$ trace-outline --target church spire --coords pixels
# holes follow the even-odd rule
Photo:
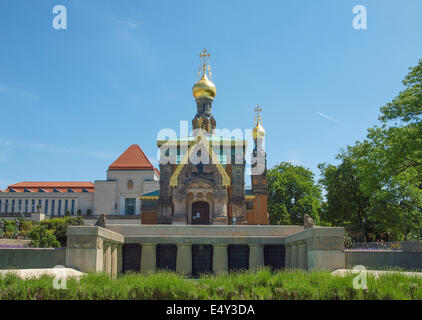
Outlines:
[[[209,80],[208,75],[211,79],[211,68],[209,64],[209,57],[211,56],[206,49],[203,49],[199,56],[201,60],[201,64],[199,68],[199,76],[201,77],[195,84],[192,89],[192,92],[197,104],[197,112],[192,122],[194,130],[199,128],[203,129],[210,134],[212,134],[216,126],[216,122],[211,113],[212,105],[213,100],[216,95],[216,88],[213,82]]]
[[[193,95],[196,99],[204,97],[212,100],[216,94],[216,88],[214,84],[208,79],[211,78],[211,68],[209,64],[209,57],[211,56],[205,48],[199,55],[201,60],[201,64],[199,68],[199,72],[200,80],[196,82],[192,89]],[[202,77],[200,76],[202,71]],[[208,77],[207,75],[208,72]]]
[[[253,130],[253,137],[256,143],[258,138],[261,139],[263,139],[265,135],[265,130],[263,127],[262,118],[261,114],[262,110],[263,110],[261,106],[257,105],[257,107],[253,109],[256,113],[255,118],[255,126]]]

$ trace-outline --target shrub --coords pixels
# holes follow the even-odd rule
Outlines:
[[[67,238],[67,227],[73,225],[84,225],[84,219],[81,216],[73,217],[54,218],[49,220],[45,220],[40,223],[45,226],[56,238],[59,242],[62,247],[66,246]]]
[[[15,220],[3,220],[4,224],[3,238],[7,238],[12,239],[15,237]]]
[[[56,248],[60,247],[60,243],[56,238],[45,226],[40,224],[41,225],[38,225],[33,229],[29,235],[31,239],[31,246],[36,247],[51,247]]]
[[[347,250],[347,248],[352,248],[353,244],[352,238],[348,235],[346,234],[344,238],[344,246]]]

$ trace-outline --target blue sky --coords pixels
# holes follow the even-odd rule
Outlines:
[[[305,166],[318,173],[317,164],[323,162],[335,163],[334,156],[344,147],[365,137],[367,128],[376,124],[380,106],[390,101],[402,88],[401,82],[410,67],[422,57],[421,20],[422,0],[391,1],[335,0],[255,1],[169,1],[56,0],[52,1],[2,0],[0,4],[0,187],[21,181],[39,180],[54,181],[91,181],[105,178],[105,171],[110,163],[131,144],[138,143],[150,158],[156,158],[156,134],[163,128],[179,129],[179,120],[191,120],[197,110],[190,90],[197,79],[200,49],[206,47],[212,55],[213,80],[218,90],[213,106],[213,112],[219,128],[251,128],[253,124],[253,109],[256,104],[262,105],[269,167],[280,161],[291,161]],[[368,30],[355,30],[352,25],[354,5],[367,6]],[[68,30],[55,30],[52,26],[54,5],[66,5]]]

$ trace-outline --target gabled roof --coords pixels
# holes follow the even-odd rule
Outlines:
[[[170,178],[170,187],[176,187],[178,183],[178,177],[183,168],[185,164],[188,164],[190,155],[193,151],[196,144],[202,144],[202,145],[211,157],[212,164],[216,165],[217,169],[222,177],[222,186],[226,187],[230,186],[230,178],[225,170],[222,165],[219,159],[214,152],[207,138],[203,133],[202,130],[198,130],[194,143],[190,146],[188,150],[183,157],[172,174]]]
[[[108,170],[154,170],[153,166],[142,150],[139,145],[134,144],[130,146],[127,150],[120,155],[118,159],[113,162],[109,167]]]
[[[70,188],[74,192],[83,192],[83,190],[90,192],[94,192],[95,185],[91,182],[21,182],[11,185],[9,185],[5,192],[54,192],[55,189],[59,192],[67,192]]]

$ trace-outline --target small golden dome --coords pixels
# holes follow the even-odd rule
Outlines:
[[[259,120],[258,121],[256,125],[253,130],[253,137],[256,141],[257,138],[264,138],[265,134],[265,130],[261,124]]]
[[[204,66],[204,68],[202,78],[197,82],[195,84],[192,89],[193,96],[196,98],[207,97],[212,99],[215,97],[216,93],[216,88],[214,84],[209,80],[206,74],[206,70]]]

